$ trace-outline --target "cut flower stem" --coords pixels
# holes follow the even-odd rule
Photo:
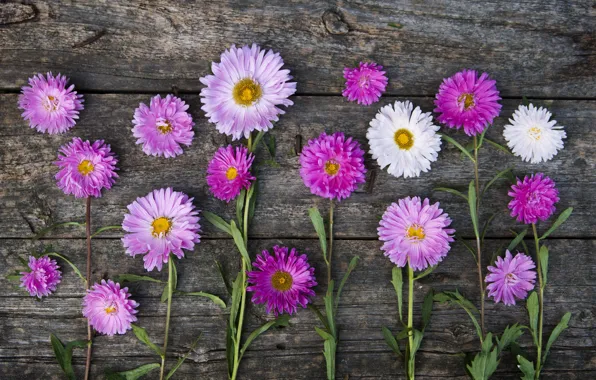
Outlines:
[[[535,223],[533,223],[532,226],[535,243],[536,255],[536,260],[537,270],[539,281],[538,299],[539,305],[539,313],[537,339],[537,355],[536,360],[535,379],[539,379],[540,372],[542,363],[541,364],[542,354],[542,338],[543,332],[544,292],[544,286],[542,272],[541,261],[539,256],[540,252],[540,246],[539,237],[537,232],[537,228]]]
[[[163,380],[164,378],[165,365],[168,342],[169,330],[171,311],[171,307],[173,295],[173,277],[174,273],[173,266],[173,261],[174,255],[170,254],[168,261],[168,279],[167,290],[168,296],[166,318],[164,340],[163,348],[162,348],[160,376],[160,380]]]
[[[91,274],[91,237],[92,239],[91,230],[91,196],[86,198],[86,223],[85,221],[86,233],[87,259],[86,264],[86,280],[85,282],[86,290],[89,290],[90,286]],[[91,361],[92,351],[92,330],[91,325],[89,320],[87,320],[87,352],[85,370],[85,380],[88,380],[90,376]]]

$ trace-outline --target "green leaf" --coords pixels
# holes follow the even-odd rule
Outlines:
[[[239,195],[236,200],[236,216],[238,224],[239,229],[242,229],[243,223],[243,212],[246,195],[246,190],[242,189]]]
[[[502,171],[498,172],[484,187],[482,191],[481,190],[480,198],[482,198],[487,190],[499,179],[503,177],[509,175],[507,174],[512,172],[512,168],[507,168]]]
[[[443,187],[437,187],[439,188],[434,188],[433,191],[439,191],[446,192],[451,194],[456,195],[466,200],[467,202],[468,198],[468,197],[459,191],[455,189]]]
[[[403,316],[402,312],[403,306],[403,276],[402,271],[400,267],[394,266],[392,270],[392,279],[391,283],[393,284],[397,297],[398,301],[398,308],[399,318],[403,323]]]
[[[71,226],[78,226],[80,227],[85,226],[85,223],[77,222],[62,222],[64,223],[60,223],[54,224],[42,229],[36,234],[33,236],[32,240],[38,240],[42,237],[53,230],[60,227]]]
[[[538,298],[537,293],[534,291],[532,291],[527,299],[526,307],[528,312],[530,325],[530,330],[534,338],[534,341],[537,346],[538,319],[539,311]]]
[[[19,271],[15,271],[17,272],[13,272],[13,274],[6,275],[5,278],[6,280],[11,281],[20,281],[20,280],[22,276]]]
[[[61,259],[70,265],[70,266],[73,270],[83,282],[85,284],[88,282],[81,272],[66,256],[59,254],[55,252],[49,252],[45,254],[48,256],[52,256],[57,257]]]
[[[573,211],[573,207],[569,207],[560,214],[555,222],[539,239],[539,240],[543,240],[551,234],[559,227],[569,218]]]
[[[91,238],[93,238],[106,231],[111,230],[118,229],[122,230],[122,226],[120,225],[114,225],[112,226],[105,226],[100,228],[93,233],[90,237]]]
[[[382,327],[382,331],[384,339],[387,344],[393,351],[396,355],[401,356],[402,356],[402,354],[400,350],[399,345],[397,341],[391,332],[387,327]]]
[[[324,298],[326,316],[328,321],[329,331],[333,336],[336,336],[335,320],[334,315],[333,300],[334,282],[335,281],[331,280],[328,285],[326,296]]]
[[[540,248],[538,255],[538,258],[540,262],[541,266],[542,277],[543,279],[542,284],[543,290],[547,283],[548,267],[549,255],[549,251],[547,247],[543,245]]]
[[[517,234],[513,231],[511,231],[515,234],[516,234],[515,238],[512,240],[507,249],[508,251],[512,251],[514,249],[522,242],[528,231],[528,228],[525,228],[524,230]]]
[[[134,333],[138,339],[148,347],[151,349],[161,357],[163,357],[163,353],[160,347],[159,347],[152,342],[149,337],[145,329],[141,327],[134,324],[132,324],[132,328]]]
[[[189,296],[195,296],[204,297],[209,299],[214,303],[222,308],[226,309],[226,305],[224,301],[219,297],[215,295],[209,293],[198,291],[200,292],[188,292],[176,291],[177,295],[178,294]]]
[[[172,273],[173,271],[172,278],[173,280],[172,291],[175,292],[177,287],[177,269],[175,263],[176,262],[172,262]],[[162,303],[168,302],[167,301],[169,297],[169,291],[168,284],[167,282],[162,293],[161,300]],[[169,260],[174,260],[174,256],[172,253],[169,258]]]
[[[200,334],[195,341],[194,341],[189,350],[183,357],[179,358],[179,359],[175,365],[168,373],[164,379],[169,380],[183,363],[188,357],[190,354],[196,347],[200,339],[202,334]]]
[[[249,222],[253,219],[256,202],[256,196],[258,188],[257,187],[258,180],[256,178],[248,190],[247,196],[249,197],[249,209],[248,218]]]
[[[442,139],[452,144],[457,147],[460,151],[470,158],[471,162],[475,162],[474,158],[467,149],[466,149],[460,144],[452,138],[446,135],[442,134],[439,133]]]
[[[494,219],[496,217],[497,213],[495,213],[491,215],[487,221],[486,221],[481,234],[481,242],[484,242],[485,236],[487,232],[490,225]]]
[[[222,218],[215,214],[207,211],[203,211],[202,213],[205,219],[211,223],[212,225],[221,230],[231,235],[231,231],[230,224],[229,224],[222,219]]]
[[[401,24],[396,23],[392,22],[391,22],[387,24],[390,28],[391,27],[398,29],[402,29],[404,26]]]
[[[266,323],[252,332],[248,337],[246,341],[240,350],[239,359],[241,359],[243,355],[253,341],[260,335],[268,330],[274,326],[279,326],[288,327],[290,315],[284,314],[278,317],[274,320]]]
[[[236,226],[236,223],[233,221],[231,221],[230,226],[233,239],[243,259],[247,265],[248,271],[252,270],[251,266],[251,262],[244,240],[240,231]]]
[[[458,305],[464,309],[469,316],[473,323],[475,327],[478,337],[483,341],[483,335],[479,324],[474,314],[480,314],[476,308],[470,301],[465,299],[457,290],[454,292],[446,291],[439,293],[435,294],[433,298],[435,302],[447,302],[452,303]]]
[[[477,264],[477,254],[475,250],[462,238],[456,235],[455,238],[455,240],[461,242],[467,249],[472,255],[474,259],[476,262]]]
[[[254,152],[257,148],[259,144],[259,143],[264,136],[266,132],[262,131],[259,131],[256,136],[251,145],[249,148],[249,152]]]
[[[335,361],[337,342],[333,339],[324,341],[324,356],[326,360],[327,378],[329,380],[335,380]]]
[[[352,271],[353,271],[357,264],[359,259],[360,259],[359,256],[355,256],[351,260],[347,270],[342,279],[339,286],[335,296],[335,302],[334,313],[336,314],[339,303],[340,297],[341,294],[344,286]]]
[[[54,353],[59,364],[69,380],[77,380],[72,367],[72,357],[74,347],[83,348],[87,347],[88,341],[84,340],[73,341],[68,343],[64,346],[62,342],[54,334],[50,334],[50,340]]]
[[[333,336],[323,329],[319,328],[320,327],[315,326],[315,331],[325,340],[329,340],[329,339],[333,340],[334,339]]]
[[[243,273],[239,272],[232,286],[232,300],[230,312],[230,317],[229,324],[232,332],[232,336],[235,340],[236,328],[236,320],[238,313],[244,283],[243,282]]]
[[[422,331],[424,331],[428,325],[430,321],[433,307],[433,304],[434,294],[432,289],[430,289],[425,296],[423,303],[422,309],[422,313],[423,325]]]
[[[225,272],[223,267],[219,261],[215,260],[215,263],[219,273],[228,293],[228,295],[231,295],[232,294],[232,290],[226,279],[226,277]]]
[[[548,340],[543,356],[542,365],[546,362],[546,359],[551,347],[558,338],[563,331],[568,328],[568,323],[571,317],[571,313],[567,311],[552,332]]]
[[[480,149],[484,141],[486,132],[487,132],[489,128],[485,128],[481,134],[478,140],[477,150],[481,150]]]
[[[521,370],[524,375],[521,379],[522,380],[534,380],[535,376],[534,363],[527,360],[527,359],[520,355],[518,355],[517,358],[519,365],[518,363],[518,368]]]
[[[61,341],[54,334],[50,334],[50,341],[56,358],[61,368],[66,372],[65,369],[65,365],[64,361],[65,355],[65,350],[63,345]]]
[[[501,151],[510,155],[513,155],[510,150],[503,146],[487,138],[483,139],[495,148]]]
[[[160,363],[151,363],[149,364],[142,365],[139,367],[131,370],[120,372],[114,373],[116,372],[110,372],[106,373],[106,380],[137,380],[144,376],[153,370],[160,367]]]
[[[499,362],[497,359],[498,355],[497,352],[497,348],[492,349],[493,345],[492,333],[488,332],[486,338],[483,342],[481,352],[478,353],[467,367],[469,373],[474,380],[488,380],[491,375],[495,372]]]
[[[517,340],[523,333],[523,327],[516,323],[511,326],[507,326],[503,332],[500,339],[496,337],[498,352],[499,353],[503,352],[508,347],[513,343],[517,341]]]
[[[417,276],[414,277],[415,282],[416,281],[421,279],[427,276],[433,272],[438,266],[439,265],[435,265],[430,267],[429,267]]]
[[[313,304],[308,304],[308,308],[317,316],[322,323],[325,329],[329,331],[329,327],[327,321],[318,308]]]
[[[420,331],[415,329],[412,331],[413,337],[413,346],[410,353],[408,351],[408,361],[407,359],[408,368],[407,373],[409,374],[409,378],[414,378],[415,359],[415,355],[419,348],[424,334]]]
[[[126,282],[139,282],[144,281],[160,283],[164,283],[165,282],[148,276],[147,276],[131,274],[122,274],[115,276],[113,280],[115,282],[121,283]]]
[[[320,242],[321,248],[325,262],[327,262],[327,241],[325,228],[323,219],[317,207],[313,207],[308,210],[310,218],[318,236]]]
[[[478,222],[476,194],[474,181],[469,182],[468,195],[468,202],[470,211],[470,215],[472,220],[475,236],[480,236],[479,233]]]
[[[530,102],[529,101],[526,96],[522,96],[522,103],[524,106],[529,107]]]

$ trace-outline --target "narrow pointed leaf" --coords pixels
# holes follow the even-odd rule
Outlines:
[[[546,286],[547,282],[548,268],[549,255],[549,251],[547,247],[543,245],[540,247],[539,254],[539,260],[541,265],[541,269],[543,281],[542,287]]]
[[[399,346],[397,341],[391,332],[387,327],[382,327],[382,331],[384,339],[387,344],[393,351],[396,355],[401,356],[402,356]]]
[[[86,279],[76,265],[71,262],[66,256],[59,254],[55,252],[50,252],[45,254],[48,256],[52,256],[60,258],[68,264],[83,282],[85,285],[87,281]]]
[[[38,240],[42,237],[46,235],[48,233],[57,228],[69,226],[76,226],[80,227],[85,226],[85,222],[63,222],[65,223],[60,223],[54,224],[40,230],[32,239],[33,241]]]
[[[463,153],[473,162],[475,162],[474,158],[467,149],[465,149],[462,145],[452,138],[448,136],[443,134],[439,134],[443,140],[444,140],[450,143],[455,146]]]
[[[224,301],[219,297],[215,295],[209,293],[203,292],[185,292],[177,291],[176,293],[178,294],[190,296],[195,296],[204,297],[209,299],[215,304],[220,307],[225,309],[226,305]]]
[[[432,289],[430,289],[427,294],[426,294],[423,302],[422,311],[423,326],[422,331],[424,331],[428,325],[430,321],[433,307],[433,304],[434,294]]]
[[[310,218],[317,234],[319,238],[322,252],[326,263],[327,261],[327,243],[326,232],[323,219],[317,207],[313,207],[308,210]]]
[[[320,328],[315,326],[315,331],[325,340],[332,340],[334,339],[332,335],[331,335],[326,331]]]
[[[151,364],[146,364],[134,369],[126,371],[114,373],[114,372],[110,373],[106,373],[106,380],[137,380],[141,378],[155,369],[160,368],[160,363],[149,363]]]
[[[524,230],[517,234],[513,231],[512,232],[516,235],[514,239],[512,240],[507,249],[507,250],[512,251],[522,242],[528,231],[528,228],[525,228]]]
[[[456,235],[455,240],[461,242],[467,249],[472,255],[475,261],[477,262],[477,254],[475,250],[466,242],[466,240]]]
[[[115,276],[113,280],[115,282],[121,283],[126,282],[139,282],[143,281],[160,283],[164,283],[165,282],[148,276],[147,276],[131,274],[122,274]]]
[[[222,218],[215,214],[207,211],[203,211],[202,213],[205,219],[211,223],[212,225],[221,230],[231,235],[231,232],[230,225],[222,219]]]
[[[115,225],[111,226],[105,226],[100,228],[93,233],[93,234],[89,237],[94,238],[104,232],[110,230],[116,230],[114,229],[122,230],[122,226],[120,225]]]
[[[398,302],[398,312],[400,321],[403,321],[403,315],[402,311],[403,307],[403,276],[402,271],[400,267],[394,266],[392,270],[392,283],[394,287],[397,296]]]
[[[487,190],[499,179],[507,176],[512,170],[512,168],[508,168],[504,170],[497,173],[485,186],[481,192],[480,198],[481,197],[482,198]]]
[[[308,306],[307,306],[317,317],[322,323],[325,329],[329,331],[329,327],[326,319],[317,307],[313,304],[308,304]]]
[[[50,342],[52,346],[55,356],[60,366],[64,371],[65,369],[64,361],[65,357],[65,349],[62,343],[58,337],[53,334],[50,334]]]
[[[496,217],[497,213],[495,213],[491,215],[487,221],[486,221],[481,234],[481,242],[484,242],[485,236],[487,232],[490,225],[494,219]]]
[[[414,277],[415,282],[416,281],[421,279],[427,276],[433,272],[438,266],[439,265],[433,265],[435,266],[428,267],[428,268],[418,275]]]
[[[568,323],[571,317],[571,313],[567,311],[555,328],[552,332],[548,340],[543,356],[543,362],[542,360],[543,366],[546,361],[547,356],[552,346],[559,336],[564,330],[568,328]]]
[[[353,257],[348,267],[348,268],[341,281],[335,296],[335,307],[334,313],[336,314],[337,309],[339,304],[340,296],[342,292],[344,286],[351,273],[355,268],[357,264],[359,259],[360,259],[359,256],[354,256],[356,257]]]
[[[513,155],[509,149],[487,138],[483,139],[495,148],[509,155]]]
[[[335,320],[333,302],[334,282],[332,279],[328,285],[327,293],[324,298],[325,306],[325,310],[328,322],[329,329],[329,333],[334,336],[336,336]]]
[[[246,194],[246,190],[242,189],[240,193],[236,199],[236,216],[239,229],[242,229],[243,223],[243,212]]]
[[[227,280],[226,281],[226,277],[225,272],[223,267],[219,261],[215,260],[215,263],[219,273],[229,295],[233,294],[232,293],[232,289]]]
[[[172,276],[173,282],[172,288],[173,294],[176,290],[177,286],[177,271],[176,267],[175,262],[172,262],[172,264],[173,278]],[[168,302],[167,301],[169,297],[169,291],[168,284],[167,282],[162,293],[161,300],[162,303]],[[173,260],[174,256],[172,253],[169,258],[169,260]]]
[[[467,202],[468,198],[468,197],[459,191],[455,189],[443,187],[437,187],[439,188],[434,188],[433,191],[440,191],[449,193],[460,197],[466,200]]]
[[[151,349],[161,357],[163,357],[162,349],[152,342],[147,333],[145,329],[139,326],[133,324],[132,327],[134,333],[138,339],[148,347]]]
[[[546,238],[551,234],[567,220],[571,215],[573,211],[573,210],[572,206],[563,211],[558,217],[555,222],[539,239],[541,240]]]
[[[249,271],[251,270],[251,261],[247,250],[245,244],[244,240],[240,231],[237,227],[235,222],[231,220],[230,227],[232,236],[238,249],[246,263]]]
[[[252,342],[259,336],[274,326],[284,326],[284,327],[288,326],[290,315],[284,314],[276,318],[275,320],[267,322],[260,327],[255,330],[251,333],[242,347],[239,355],[241,359],[243,355]]]
[[[232,336],[235,340],[236,328],[236,321],[238,314],[242,293],[243,283],[243,275],[239,272],[232,286],[232,297],[230,313],[229,325],[232,332]]]
[[[537,293],[534,291],[530,293],[530,294],[527,300],[526,307],[528,312],[530,325],[530,330],[534,338],[535,343],[537,344],[537,337],[536,335],[538,331],[538,317],[539,311],[538,298]]]
[[[479,236],[478,220],[476,200],[476,194],[474,181],[469,182],[468,195],[468,200],[469,208],[475,234],[475,236]]]
[[[196,347],[200,339],[202,334],[200,334],[195,341],[194,341],[189,350],[185,355],[178,360],[174,367],[170,370],[166,376],[166,380],[169,380],[188,357],[190,354]]]

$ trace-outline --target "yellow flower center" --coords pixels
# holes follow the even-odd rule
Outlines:
[[[394,137],[395,142],[398,147],[403,150],[408,150],[413,146],[414,142],[413,134],[408,130],[406,129],[400,129],[395,132]]]
[[[246,78],[241,80],[234,86],[233,91],[233,97],[235,101],[238,105],[245,106],[250,106],[260,99],[262,95],[262,90],[260,85],[255,81],[249,78]]]
[[[336,162],[332,161],[328,161],[325,163],[325,167],[324,169],[327,174],[331,176],[333,176],[337,174],[340,168],[340,164]]]
[[[417,224],[412,224],[407,228],[406,235],[410,240],[419,241],[423,240],[425,237],[424,228],[421,226]]]
[[[463,109],[466,110],[466,111],[475,106],[474,97],[474,95],[470,93],[464,93],[459,96],[457,101],[460,106],[461,106],[463,102]]]
[[[170,231],[172,224],[170,220],[165,217],[161,217],[156,219],[152,222],[152,226],[153,230],[152,232],[153,236],[157,237],[165,235]]]
[[[161,134],[167,134],[171,132],[172,131],[172,127],[171,123],[167,120],[162,120],[164,121],[158,121],[156,124],[157,128]]]
[[[109,306],[104,309],[107,314],[111,314],[117,312],[117,309],[115,305],[111,305]]]
[[[45,110],[50,112],[55,111],[57,110],[59,103],[57,99],[54,96],[48,95],[45,102],[43,102],[43,106]]]
[[[86,176],[91,173],[94,169],[94,165],[88,160],[84,160],[80,162],[77,168],[80,173],[84,176]]]
[[[291,288],[293,283],[293,279],[290,273],[284,271],[278,270],[273,275],[271,279],[271,283],[274,289],[283,292],[287,291]]]
[[[534,140],[538,141],[541,139],[542,131],[541,129],[535,126],[531,127],[528,132],[531,138],[536,139]]]
[[[238,175],[238,172],[236,168],[235,167],[231,167],[227,169],[226,174],[226,178],[231,181],[235,179]]]

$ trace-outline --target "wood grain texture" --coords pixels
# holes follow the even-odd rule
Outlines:
[[[363,60],[374,60],[386,67],[389,79],[388,92],[395,95],[434,95],[443,77],[467,67],[489,71],[497,80],[504,96],[577,97],[593,97],[595,84],[596,12],[593,1],[526,1],[513,4],[506,1],[423,1],[361,0],[346,2],[328,0],[313,2],[307,0],[254,2],[241,0],[227,1],[113,1],[100,3],[87,0],[77,2],[33,1],[27,5],[0,2],[0,88],[17,89],[35,72],[51,71],[67,74],[80,89],[106,91],[168,91],[173,84],[182,90],[197,92],[202,86],[198,79],[208,73],[210,64],[230,44],[257,43],[280,52],[298,82],[298,91],[302,93],[339,93],[343,86],[342,69]]]

